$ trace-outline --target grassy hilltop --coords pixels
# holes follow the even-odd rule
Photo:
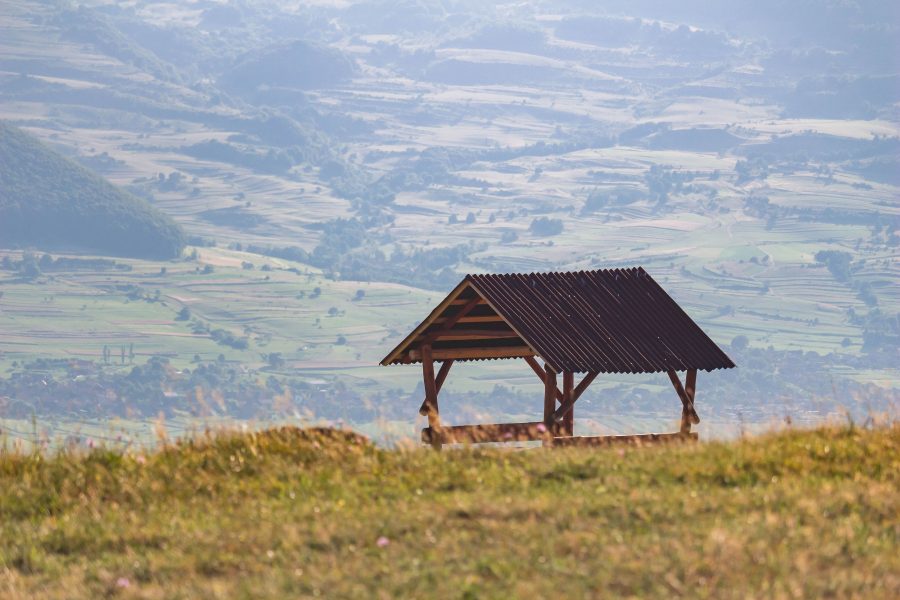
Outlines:
[[[897,597],[900,592],[900,426],[867,430],[849,427],[787,432],[733,442],[661,448],[521,452],[479,449],[443,452],[379,449],[350,434],[283,429],[254,434],[226,434],[173,445],[148,456],[97,449],[88,454],[29,455],[8,451],[0,454],[0,593],[4,598],[189,597],[575,597]]]

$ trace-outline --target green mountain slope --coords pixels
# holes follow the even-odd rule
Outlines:
[[[173,220],[142,200],[114,186],[102,178],[47,147],[30,135],[8,124],[0,123],[0,245],[34,247],[43,250],[76,250],[115,256],[160,259],[177,257],[184,247],[185,239],[182,230]]]

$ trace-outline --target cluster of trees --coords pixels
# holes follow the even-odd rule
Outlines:
[[[648,199],[654,202],[657,210],[664,206],[672,194],[681,194],[701,193],[710,198],[716,198],[716,189],[703,185],[690,183],[704,174],[690,171],[677,171],[661,165],[652,165],[643,175],[644,187],[619,185],[611,188],[596,188],[590,191],[581,210],[581,215],[588,215],[599,211],[620,208]],[[712,174],[713,179],[718,178],[718,172]]]
[[[152,417],[161,413],[171,417],[180,412],[191,414],[226,413],[247,418],[258,416],[266,401],[271,402],[271,391],[257,386],[223,361],[198,365],[194,371],[174,369],[165,358],[153,357],[144,364],[135,366],[126,373],[101,369],[83,361],[34,361],[8,379],[0,381],[0,412],[11,418],[29,418],[34,415],[77,415],[81,417],[122,417],[133,418]],[[214,401],[213,397],[221,399],[221,405]]]
[[[562,220],[557,218],[550,218],[545,216],[536,218],[532,221],[529,227],[529,231],[534,235],[539,236],[554,236],[562,233],[564,226]]]
[[[770,171],[769,160],[763,157],[758,156],[748,159],[738,160],[734,169],[737,176],[736,183],[739,185],[756,180],[765,180],[768,176]]]
[[[44,253],[39,257],[31,252],[25,252],[21,259],[15,259],[8,255],[4,256],[0,263],[0,268],[9,271],[15,271],[26,276],[35,276],[43,272],[61,272],[81,270],[100,271],[132,271],[132,265],[120,263],[110,259],[102,258],[61,257],[54,258],[51,254]]]
[[[851,323],[863,329],[863,351],[870,354],[874,353],[895,354],[900,350],[900,314],[892,314],[883,312],[877,308],[872,308],[864,315],[857,314],[852,308],[848,312],[848,317]]]
[[[766,229],[771,229],[776,225],[778,218],[787,214],[788,210],[784,207],[779,206],[771,203],[768,197],[751,195],[743,199],[743,208],[745,213],[766,220]]]
[[[868,211],[828,207],[824,208],[812,207],[796,207],[771,203],[769,198],[765,196],[751,195],[744,198],[743,209],[745,213],[756,217],[765,220],[767,229],[773,229],[780,219],[791,217],[795,217],[806,223],[816,222],[831,223],[842,225],[863,225],[873,228],[873,240],[878,238],[883,229],[883,243],[890,245],[897,245],[900,241],[896,238],[897,224],[891,218],[877,211]]]
[[[127,345],[123,344],[119,346],[118,351],[119,360],[121,365],[126,365],[126,356],[129,363],[133,363],[135,358],[134,345],[135,344],[131,343]],[[114,350],[107,345],[104,345],[102,351],[104,364],[110,364],[113,360]]]
[[[816,253],[815,260],[820,264],[824,264],[837,281],[847,284],[856,292],[858,297],[869,307],[874,307],[878,305],[878,300],[870,282],[857,280],[853,277],[855,269],[852,260],[852,256],[849,252],[836,250],[824,250]]]
[[[765,143],[748,145],[741,148],[738,152],[748,157],[748,165],[758,160],[760,165],[766,162],[773,163],[792,162],[806,164],[813,162],[823,163],[870,159],[874,157],[895,158],[900,148],[900,140],[896,137],[883,137],[877,136],[873,139],[858,139],[809,131],[790,135],[777,136]]]
[[[638,188],[633,187],[618,186],[612,189],[595,189],[590,192],[581,211],[583,215],[591,214],[605,209],[616,208],[620,208],[642,200],[646,198],[646,194]]]
[[[0,379],[0,414],[12,419],[73,415],[80,418],[109,417],[147,418],[160,414],[229,415],[238,418],[274,418],[297,415],[367,424],[379,418],[409,419],[423,398],[421,384],[414,390],[357,391],[340,379],[322,385],[310,383],[301,378],[244,370],[220,358],[212,363],[196,360],[190,369],[176,370],[166,358],[155,357],[124,372],[81,360],[40,360],[30,363],[7,379]],[[897,315],[869,315],[873,325],[894,336],[889,343],[871,347],[865,356],[777,350],[755,347],[739,335],[727,351],[740,368],[710,374],[702,381],[698,398],[701,414],[725,416],[733,421],[765,422],[775,418],[848,409],[857,414],[860,409],[877,413],[888,409],[897,400],[895,391],[864,384],[835,375],[837,365],[853,369],[894,367],[900,332]],[[600,392],[589,389],[579,403],[581,415],[608,414],[611,410],[627,415],[652,415],[674,421],[680,405],[668,385],[645,387],[637,382]],[[534,405],[535,396],[498,386],[487,391],[442,394],[442,407],[449,413],[487,407],[499,413],[520,414],[523,406]],[[279,352],[262,355],[270,370],[282,368],[287,360]],[[775,371],[790,372],[792,377],[772,377]]]
[[[179,415],[207,416],[224,415],[246,419],[266,419],[299,415],[325,419],[370,422],[379,417],[406,418],[410,410],[401,403],[391,402],[403,394],[398,390],[365,396],[351,389],[342,380],[323,385],[311,384],[300,378],[268,376],[256,371],[247,371],[228,362],[221,355],[217,361],[209,362],[196,361],[190,369],[176,369],[165,357],[153,357],[125,372],[103,368],[87,361],[41,359],[28,364],[7,379],[0,379],[0,414],[7,418],[28,419],[33,417],[122,418],[154,418],[161,413],[169,418]],[[271,369],[284,366],[284,359],[280,353],[269,353],[263,357]]]
[[[849,282],[852,276],[851,269],[852,256],[849,252],[833,250],[818,251],[815,255],[815,259],[819,264],[824,264],[835,278],[837,280],[843,282]]]
[[[303,161],[303,154],[292,149],[272,148],[260,151],[252,147],[214,140],[208,140],[180,148],[183,154],[202,160],[221,162],[265,173],[282,174]]]
[[[389,256],[380,247],[391,239],[375,233],[359,218],[345,219],[337,219],[321,224],[322,236],[320,243],[310,252],[298,247],[268,247],[256,245],[241,246],[249,252],[309,264],[323,269],[325,275],[333,279],[367,281],[380,281],[402,283],[429,289],[443,289],[456,283],[459,277],[455,267],[481,248],[473,243],[462,244],[446,247],[404,249],[397,245]]]
[[[654,164],[644,173],[644,182],[647,188],[650,199],[661,205],[667,202],[671,193],[684,193],[697,190],[687,188],[686,184],[696,178],[699,174],[688,171],[676,171],[663,166]]]
[[[218,344],[230,347],[239,350],[246,350],[249,346],[249,338],[245,336],[238,336],[231,332],[221,328],[212,329],[208,323],[206,323],[196,318],[191,321],[191,328],[193,333],[200,335],[207,335]],[[190,317],[189,309],[186,314],[183,308],[176,319],[183,320]]]
[[[251,94],[261,87],[308,89],[334,85],[351,77],[356,72],[356,66],[351,60],[337,50],[300,41],[295,41],[241,57],[237,62],[220,77],[219,84],[233,93]]]

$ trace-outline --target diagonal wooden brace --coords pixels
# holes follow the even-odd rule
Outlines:
[[[546,378],[545,367],[541,367],[541,366],[534,357],[526,356],[524,358],[527,363],[533,370],[544,384],[546,385]],[[556,398],[560,403],[563,402],[563,394],[554,383]]]
[[[435,379],[435,394],[439,393],[452,365],[454,360],[450,359],[443,362]],[[419,414],[423,416],[428,416],[429,412],[429,403],[427,397],[420,407]]]
[[[569,400],[562,402],[553,415],[553,420],[560,423],[566,414],[574,405],[582,394],[599,374],[599,372],[588,372],[574,389]]]
[[[694,398],[696,387],[696,377],[697,373],[696,369],[688,369],[686,376],[686,386],[683,386],[677,374],[673,369],[669,369],[668,372],[669,377],[683,405],[682,422],[682,432],[689,432],[691,424],[700,424],[700,419],[694,407]]]

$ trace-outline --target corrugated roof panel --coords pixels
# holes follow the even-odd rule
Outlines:
[[[465,279],[528,344],[557,371],[634,373],[694,369],[710,370],[734,367],[731,360],[642,268],[555,273],[468,275]],[[401,345],[385,360],[385,364],[400,362]]]

